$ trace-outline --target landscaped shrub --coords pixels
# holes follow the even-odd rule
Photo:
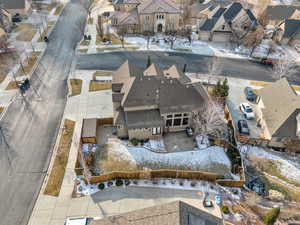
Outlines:
[[[225,205],[224,204],[221,208],[221,211],[225,214],[229,214],[230,210],[229,212],[229,207]]]
[[[196,181],[192,181],[191,184],[192,187],[195,187],[197,183]]]
[[[130,143],[135,146],[136,146],[140,143],[139,142],[136,138],[134,138],[130,140]]]
[[[164,185],[166,185],[166,180],[163,180],[162,183]]]
[[[183,186],[184,183],[181,179],[179,182],[180,186]]]
[[[112,186],[113,184],[112,180],[111,182],[110,180],[107,184],[108,187]]]
[[[102,190],[105,188],[105,184],[103,183],[99,183],[98,186],[99,189]]]
[[[125,185],[127,186],[131,183],[130,180],[125,180]]]
[[[116,186],[122,186],[123,184],[123,180],[120,179],[116,180],[116,184],[115,182]]]
[[[138,184],[138,180],[133,180],[133,184],[137,185]]]
[[[263,220],[266,225],[273,225],[275,223],[280,212],[280,208],[274,208],[272,209],[264,216]]]

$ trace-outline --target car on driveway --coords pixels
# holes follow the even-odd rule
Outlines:
[[[253,101],[253,102],[255,101],[257,96],[256,95],[253,91],[254,90],[250,87],[246,87],[244,91],[246,96],[246,99],[249,101]]]
[[[246,119],[254,119],[255,117],[252,107],[247,103],[244,103],[240,104],[240,110],[241,110],[243,114]]]
[[[237,124],[239,132],[239,133],[247,135],[251,134],[250,133],[250,131],[246,120],[239,120]]]

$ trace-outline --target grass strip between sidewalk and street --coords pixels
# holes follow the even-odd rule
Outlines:
[[[48,34],[53,25],[47,25],[47,27],[40,36],[38,40],[38,42],[43,42],[44,40],[44,36],[45,38]]]
[[[61,15],[60,14],[64,6],[63,4],[60,4],[56,9],[54,13],[55,16]]]
[[[1,115],[5,108],[4,107],[0,107],[0,115]]]
[[[65,171],[67,165],[69,154],[70,149],[75,126],[75,122],[71,120],[65,119],[64,124],[62,135],[61,135],[58,148],[50,174],[48,178],[47,184],[44,191],[44,194],[54,196],[58,196],[60,192],[61,186],[63,182]]]
[[[33,67],[37,61],[38,58],[41,54],[41,52],[31,52],[30,54],[25,60],[22,64],[23,65],[23,69],[22,69],[21,65],[18,71],[17,72],[16,76],[21,76],[30,74],[33,68]],[[22,70],[24,69],[24,71]]]
[[[78,79],[70,79],[71,91],[71,96],[73,96],[81,94],[82,84],[82,80]]]
[[[110,82],[93,81],[91,81],[89,85],[89,92],[97,91],[106,90],[110,90],[112,87],[112,83]]]
[[[19,88],[18,87],[18,85],[16,81],[10,81],[6,88],[4,89],[7,90],[11,90]]]

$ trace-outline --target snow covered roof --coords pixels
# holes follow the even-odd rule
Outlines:
[[[113,216],[102,219],[96,221],[92,221],[90,225],[120,225],[118,224],[127,225],[152,225],[156,224],[163,225],[170,225],[168,224],[177,225],[197,225],[201,224],[212,225],[219,225],[223,224],[222,219],[208,212],[201,210],[197,207],[195,207],[182,201],[176,201],[174,202],[168,203],[151,207],[130,212],[122,214],[118,216]]]

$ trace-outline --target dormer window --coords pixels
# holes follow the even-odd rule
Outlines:
[[[164,19],[164,15],[162,14],[158,14],[157,17],[157,19]]]

